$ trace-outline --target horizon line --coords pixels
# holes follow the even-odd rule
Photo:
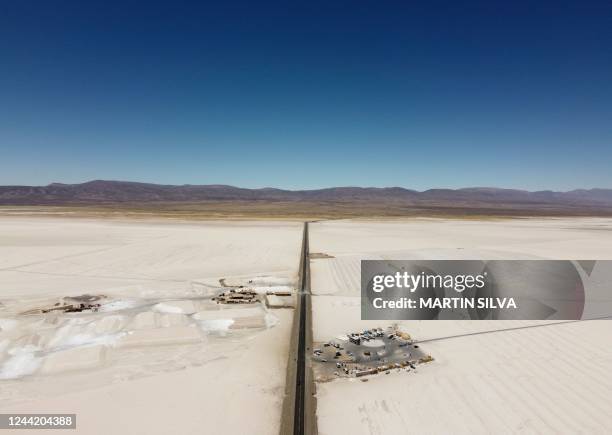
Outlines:
[[[184,187],[226,187],[249,190],[265,190],[269,189],[293,192],[316,191],[334,189],[377,189],[381,190],[390,189],[399,189],[421,193],[436,190],[446,190],[455,191],[480,189],[481,190],[495,190],[516,191],[534,193],[546,192],[557,193],[565,193],[579,191],[608,190],[612,190],[612,187],[578,187],[567,190],[544,189],[532,190],[524,188],[501,187],[495,186],[469,186],[452,188],[450,187],[432,187],[422,190],[397,185],[393,186],[371,186],[349,185],[338,185],[315,188],[288,188],[268,186],[260,187],[243,187],[238,185],[218,183],[204,184],[194,184],[190,183],[174,184],[145,181],[119,180],[115,179],[92,179],[90,180],[76,183],[52,182],[44,185],[8,184],[2,184],[0,187],[6,188],[11,187],[49,187],[54,185],[63,186],[76,186],[98,182],[111,183],[116,183],[137,184],[159,186]]]

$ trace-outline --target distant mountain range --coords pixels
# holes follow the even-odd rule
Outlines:
[[[224,185],[166,185],[132,182],[97,180],[79,184],[68,184],[54,183],[47,186],[0,186],[0,205],[53,205],[163,202],[251,201],[283,201],[330,202],[353,203],[357,202],[392,203],[417,206],[480,207],[516,206],[525,209],[536,208],[540,206],[607,208],[612,207],[612,189],[604,189],[574,190],[565,192],[545,191],[532,192],[521,190],[493,188],[435,189],[419,191],[396,187],[383,188],[337,187],[313,190],[285,190],[272,188],[250,189]]]

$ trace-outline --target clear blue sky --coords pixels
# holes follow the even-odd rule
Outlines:
[[[26,0],[3,2],[0,11],[0,184],[46,184],[54,181],[71,183],[97,179],[115,179],[174,184],[228,184],[250,187],[312,188],[343,185],[400,186],[411,188],[486,186],[564,190],[585,187],[612,187],[612,3],[608,1],[503,2],[487,1],[346,1],[268,2],[264,1],[172,2]]]

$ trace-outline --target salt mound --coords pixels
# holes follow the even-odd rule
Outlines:
[[[22,347],[9,350],[10,358],[6,361],[4,363],[0,369],[0,379],[5,380],[12,379],[16,379],[35,372],[39,367],[41,363],[41,359],[37,357],[36,352],[41,350],[37,347],[29,345]]]

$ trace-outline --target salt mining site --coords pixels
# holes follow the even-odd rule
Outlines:
[[[382,373],[390,374],[392,370],[397,372],[415,370],[417,365],[433,361],[432,357],[423,353],[418,344],[414,342],[409,334],[400,330],[396,325],[384,329],[378,327],[359,332],[342,335],[333,340],[323,343],[314,343],[312,360],[319,364],[314,365],[315,378],[319,383],[342,377],[350,378],[355,377],[367,381],[365,377]]]
[[[0,412],[77,412],[79,433],[201,433],[204,427],[214,433],[277,433],[279,427],[293,311],[286,295],[294,289],[302,225],[298,222],[193,222],[97,220],[88,219],[0,217],[0,396]],[[224,303],[212,299],[230,291],[256,294],[246,303]],[[227,419],[233,407],[241,409],[242,419]]]
[[[267,307],[266,297],[279,297],[274,290],[261,293],[266,287],[258,287],[253,289],[230,289],[232,295],[248,295],[248,299],[238,299],[240,306],[227,306],[236,303],[231,299],[218,300],[221,296],[203,296],[179,299],[163,298],[115,298],[104,295],[85,295],[60,298],[60,302],[40,301],[23,312],[23,303],[4,302],[1,313],[13,320],[3,322],[3,348],[5,353],[0,371],[0,379],[16,379],[31,375],[47,375],[94,368],[111,363],[115,360],[124,362],[128,359],[129,349],[145,346],[204,344],[211,335],[225,336],[231,333],[245,334],[274,326],[278,319]],[[275,308],[290,307],[291,302],[276,304]],[[115,376],[120,376],[119,367],[114,367]],[[282,295],[291,294],[288,285]],[[198,363],[194,352],[192,364]],[[162,364],[164,359],[157,359],[156,364]],[[211,293],[215,295],[215,288],[210,288]]]
[[[79,432],[91,434],[124,433],[242,433],[275,434],[279,432],[291,338],[303,222],[258,221],[190,222],[0,216],[0,412],[77,412]],[[310,251],[313,347],[307,355],[316,379],[316,418],[319,433],[447,433],[450,426],[455,433],[527,432],[550,433],[606,433],[612,425],[612,365],[612,320],[573,322],[517,321],[362,321],[360,317],[359,266],[361,259],[535,259],[539,258],[612,259],[612,219],[558,218],[466,221],[446,219],[411,219],[392,221],[323,221],[310,224]],[[585,280],[604,280],[604,271],[595,269]],[[595,303],[603,307],[609,298]]]

